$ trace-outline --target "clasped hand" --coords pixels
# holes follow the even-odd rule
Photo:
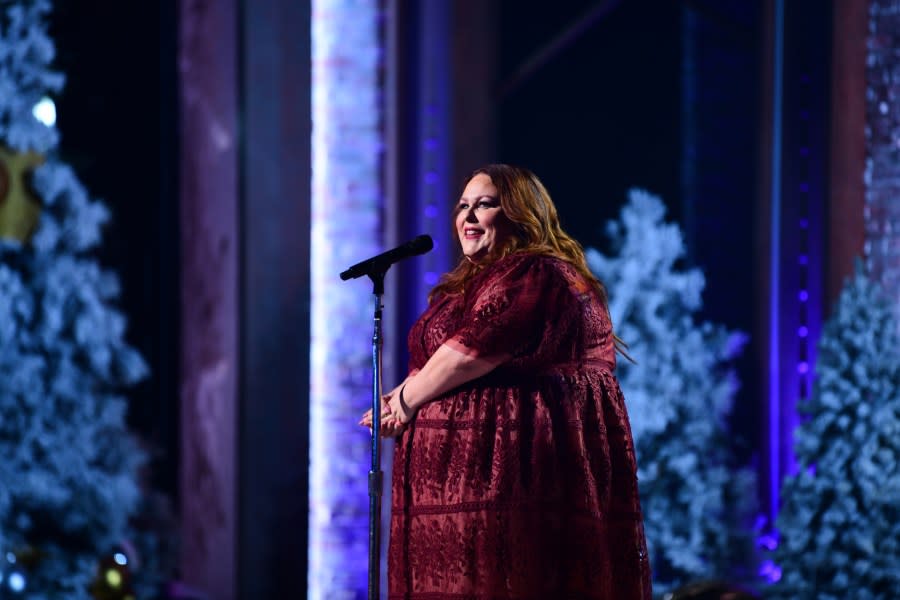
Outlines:
[[[380,436],[385,437],[393,437],[402,433],[408,423],[413,419],[415,412],[405,401],[401,396],[406,382],[387,394],[383,395],[381,399]],[[373,424],[372,409],[368,409],[363,415],[359,422],[361,426],[372,428]]]

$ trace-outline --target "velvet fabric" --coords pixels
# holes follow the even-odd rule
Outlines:
[[[437,297],[409,332],[410,368],[421,368],[442,343],[484,359],[506,358],[493,372],[454,389],[422,407],[397,442],[394,454],[388,570],[390,599],[600,599],[611,600],[650,599],[650,573],[637,488],[635,454],[624,400],[614,373],[615,353],[610,320],[595,291],[569,263],[548,256],[517,254],[499,260],[474,278],[462,295]]]

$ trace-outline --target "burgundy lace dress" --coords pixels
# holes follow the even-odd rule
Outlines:
[[[396,441],[393,469],[389,561],[389,598],[394,599],[650,599],[650,574],[638,496],[634,450],[624,400],[613,372],[615,357],[610,320],[589,285],[568,263],[545,256],[514,255],[496,262],[471,281],[465,295],[438,297],[410,331],[411,368],[420,368],[443,342],[470,354],[484,357],[513,356],[489,374],[457,388],[421,407],[408,429]]]

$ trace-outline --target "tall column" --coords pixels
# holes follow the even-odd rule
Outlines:
[[[310,164],[310,3],[293,0],[215,1],[181,0],[179,57],[181,134],[180,203],[181,235],[181,464],[182,579],[213,599],[300,597],[305,594],[308,469]]]
[[[498,15],[500,2],[495,1],[473,0],[456,0],[451,2],[452,26],[449,37],[451,44],[451,84],[452,99],[448,114],[453,133],[449,185],[450,201],[455,202],[454,195],[460,191],[461,180],[475,168],[502,160],[497,155],[497,105],[499,94],[498,68],[499,56]],[[445,217],[447,212],[440,214]]]
[[[389,23],[387,28],[388,60],[386,67],[386,135],[389,142],[386,155],[386,228],[389,242],[403,241],[419,234],[428,234],[434,239],[434,249],[426,255],[398,265],[388,281],[390,303],[387,307],[387,322],[391,329],[388,336],[395,340],[395,356],[392,360],[397,376],[404,374],[406,369],[406,335],[413,322],[426,306],[427,295],[455,259],[455,243],[451,237],[450,215],[460,176],[455,164],[454,145],[471,130],[473,123],[453,120],[460,94],[485,95],[483,83],[480,79],[469,79],[460,87],[454,86],[454,30],[456,7],[446,0],[389,0]],[[475,22],[482,16],[474,11],[469,17]]]
[[[181,86],[180,106],[181,126],[180,212],[181,230],[181,472],[180,476],[181,566],[183,579],[217,600],[237,599],[236,430],[238,366],[238,266],[239,256],[238,131],[236,25],[236,4],[211,0],[182,0],[180,7],[180,39],[178,55]]]
[[[306,0],[257,0],[241,2],[241,75],[239,86],[241,103],[240,220],[241,235],[240,278],[240,337],[241,363],[239,420],[239,587],[241,599],[300,598],[306,595],[309,439],[310,223],[311,126],[310,121],[310,2]]]
[[[312,144],[310,400],[309,583],[308,598],[361,598],[367,589],[368,503],[367,474],[369,470],[371,435],[355,423],[371,401],[373,307],[371,282],[366,278],[342,282],[337,275],[352,264],[382,251],[382,165],[384,146],[381,97],[383,48],[380,28],[381,6],[377,0],[312,0]]]
[[[897,56],[897,49],[900,44],[900,0],[870,0],[869,12],[867,69],[866,76],[866,121],[867,125],[865,181],[866,185],[864,215],[865,225],[865,258],[867,267],[873,278],[880,282],[896,307],[896,314],[900,317],[900,105],[900,60]]]
[[[855,259],[862,256],[865,232],[864,219],[866,152],[866,52],[869,0],[835,0],[833,8],[832,43],[832,64],[830,136],[830,180],[828,234],[828,253],[826,303],[829,304],[837,299],[845,279],[853,273]]]

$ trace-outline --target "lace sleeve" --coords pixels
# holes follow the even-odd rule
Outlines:
[[[555,264],[555,259],[537,256],[526,256],[492,267],[470,292],[471,296],[466,303],[462,327],[455,332],[448,342],[455,349],[468,355],[488,359],[497,359],[499,363],[508,358],[519,356],[532,350],[539,344],[544,325],[549,316],[547,308],[554,304],[554,300],[566,286]]]

